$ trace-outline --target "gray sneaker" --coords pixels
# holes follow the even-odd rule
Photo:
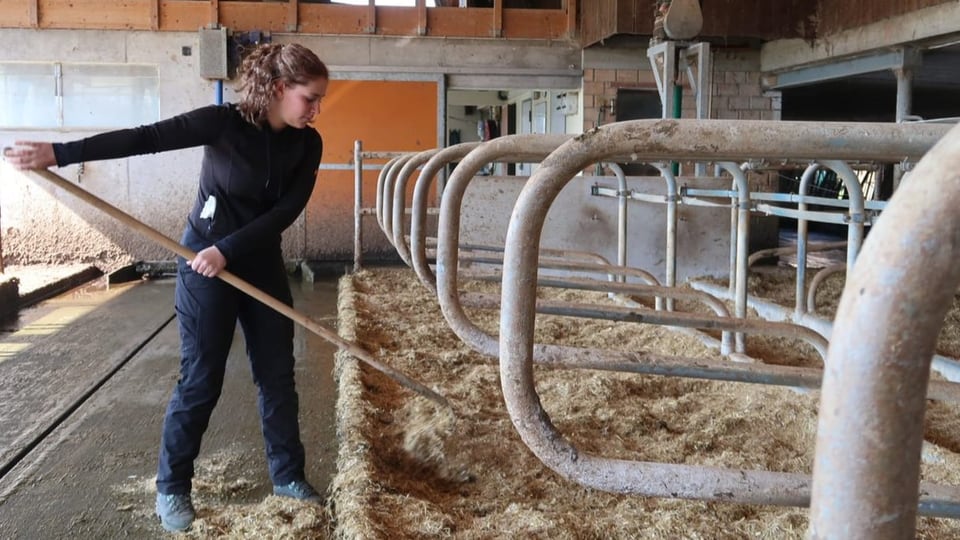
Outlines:
[[[181,532],[189,528],[196,515],[192,503],[190,494],[162,494],[158,493],[156,500],[156,513],[161,522],[162,527],[169,532]]]
[[[323,499],[317,491],[305,480],[297,480],[285,485],[274,485],[273,493],[278,496],[292,498],[317,504],[323,504]]]

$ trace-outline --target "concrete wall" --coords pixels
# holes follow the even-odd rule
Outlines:
[[[601,255],[615,265],[617,261],[618,223],[618,201],[611,197],[591,196],[591,187],[594,183],[615,188],[617,183],[610,177],[593,177],[581,176],[572,180],[557,197],[548,214],[541,242],[541,247],[594,252]],[[681,206],[678,213],[678,280],[707,275],[725,276],[729,268],[729,211],[725,209]],[[477,177],[465,193],[461,225],[461,242],[502,245],[505,240],[509,217],[525,180],[518,177]],[[652,272],[662,283],[665,277],[666,205],[631,200],[628,205],[627,265]],[[663,194],[667,191],[661,178],[629,177],[628,188],[641,193]],[[682,179],[686,185],[711,189],[728,189],[728,180]]]
[[[560,42],[452,39],[419,39],[347,36],[273,35],[274,42],[298,41],[314,49],[330,66],[335,77],[347,78],[403,80],[409,74],[441,76],[446,74],[468,87],[488,82],[568,88],[570,80],[580,80],[579,51],[573,44]],[[163,260],[173,258],[93,209],[5,167],[0,178],[0,232],[3,236],[3,259],[9,264],[22,263],[80,261],[112,266],[131,260]],[[88,62],[153,64],[158,67],[160,115],[161,119],[214,101],[215,85],[199,77],[197,33],[126,31],[35,30],[4,29],[0,61]],[[82,175],[76,165],[57,171],[171,237],[179,238],[189,209],[194,202],[201,150],[191,149],[167,154],[85,164]],[[337,214],[318,226],[324,235],[306,234],[303,216],[284,236],[284,247],[287,258],[343,256],[352,252],[352,220]],[[92,130],[0,130],[0,145],[7,146],[18,140],[71,140],[94,134]],[[402,129],[389,124],[389,118],[367,118],[358,111],[356,121],[376,124],[382,129]],[[338,207],[352,208],[352,193],[333,203]],[[224,100],[236,100],[228,81]],[[335,247],[324,242],[331,236],[341,239]],[[180,49],[191,46],[193,55],[183,56]]]
[[[124,261],[132,257],[143,259],[165,259],[171,257],[91,208],[49,187],[40,180],[32,181],[4,166],[1,179],[0,213],[5,261],[18,263],[75,261],[98,262]],[[149,32],[4,30],[4,46],[0,52],[0,61],[46,61],[154,64],[159,69],[160,118],[213,102],[214,84],[198,77],[196,67],[197,55],[181,56],[181,47],[188,46],[197,51],[197,38],[195,33],[154,34]],[[86,189],[171,236],[179,237],[187,213],[194,200],[201,152],[198,148],[162,155],[144,156],[126,160],[86,163],[81,171],[77,165],[57,170],[61,175],[78,182]],[[17,140],[41,140],[64,141],[91,135],[96,132],[66,129],[53,131],[0,131],[0,145],[7,146]]]

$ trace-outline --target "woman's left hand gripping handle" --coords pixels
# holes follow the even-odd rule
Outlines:
[[[44,169],[56,165],[56,160],[53,149],[53,145],[49,142],[17,141],[13,147],[5,147],[3,150],[3,156],[5,160],[16,168],[21,170],[34,169]]]

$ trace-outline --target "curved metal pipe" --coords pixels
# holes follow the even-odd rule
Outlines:
[[[385,179],[388,174],[400,158],[400,156],[391,158],[379,171],[375,199],[375,212],[378,224],[382,231],[384,229],[384,219],[383,215]]]
[[[749,187],[745,172],[733,162],[718,162],[717,166],[728,172],[733,176],[737,192],[737,202],[735,206],[737,229],[735,248],[735,285],[734,289],[735,309],[735,317],[746,320],[747,300],[747,283],[749,246],[750,204],[750,194]],[[741,353],[745,352],[745,337],[743,333],[736,333],[734,337],[735,341],[735,351]]]
[[[413,155],[402,167],[397,175],[393,186],[392,197],[392,230],[393,236],[392,241],[400,257],[407,265],[412,267],[412,257],[404,233],[404,221],[406,216],[405,207],[407,181],[416,169],[420,167],[441,150],[431,149]]]
[[[676,286],[678,209],[678,191],[676,178],[671,167],[660,163],[653,164],[660,172],[666,182],[667,188],[666,200],[667,206],[666,245],[665,259],[666,257],[665,282],[666,286],[671,287]],[[672,302],[667,300],[667,310],[673,310]]]
[[[441,202],[437,243],[436,273],[437,293],[442,312],[448,323],[463,341],[478,350],[495,355],[498,347],[497,341],[477,327],[466,315],[459,300],[458,279],[458,266],[461,206],[465,191],[479,170],[489,162],[507,159],[520,162],[539,161],[573,136],[567,135],[509,135],[488,141],[465,156],[454,170],[445,187]],[[533,261],[534,270],[537,266],[537,261]]]
[[[938,335],[960,281],[960,266],[956,262],[960,253],[960,214],[955,210],[960,202],[960,184],[956,183],[960,162],[960,127],[955,127],[918,163],[909,180],[894,194],[863,248],[857,264],[851,269],[836,317],[819,410],[809,537],[888,540],[913,537],[915,533],[926,386]]]
[[[416,155],[411,153],[398,157],[395,161],[391,161],[392,165],[385,175],[382,187],[382,196],[380,200],[382,217],[382,231],[392,245],[394,241],[393,230],[393,205],[391,204],[394,184],[398,174],[406,163]]]
[[[806,197],[808,193],[810,183],[813,179],[816,172],[821,166],[816,162],[807,166],[802,175],[798,191],[798,209],[801,215],[797,223],[797,264],[795,298],[795,310],[797,315],[802,315],[804,311],[803,299],[805,295],[806,284],[807,248],[809,221],[802,217],[807,209]]]
[[[846,162],[839,160],[823,160],[821,164],[834,170],[841,179],[847,191],[849,198],[849,213],[850,221],[848,228],[847,267],[848,271],[853,268],[864,239],[864,222],[865,216],[864,209],[865,205],[862,187],[856,174]]]
[[[833,265],[824,268],[816,274],[810,284],[809,289],[807,292],[807,311],[810,313],[815,313],[816,309],[816,293],[818,286],[829,277],[834,274],[845,271],[848,266],[844,263]]]
[[[426,252],[427,247],[426,224],[428,201],[433,181],[437,174],[447,164],[461,159],[482,143],[476,142],[468,142],[445,148],[433,155],[422,168],[415,185],[412,205],[411,226],[411,257],[414,270],[423,285],[433,292],[436,292],[436,276],[427,261]]]
[[[733,502],[804,505],[809,488],[806,477],[760,471],[743,471],[607,459],[581,453],[557,431],[541,404],[534,385],[533,368],[536,266],[537,251],[547,211],[559,192],[581,170],[593,162],[612,160],[614,155],[648,159],[696,159],[704,154],[721,159],[742,160],[757,156],[792,159],[833,158],[886,159],[924,153],[945,130],[924,131],[905,124],[855,124],[731,121],[640,120],[609,124],[568,141],[545,159],[522,191],[513,212],[507,234],[500,325],[500,361],[501,383],[508,412],[523,442],[551,469],[584,485],[610,491],[685,498],[719,499]],[[832,507],[842,513],[842,503]]]

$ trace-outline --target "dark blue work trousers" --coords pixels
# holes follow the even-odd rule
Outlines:
[[[304,478],[304,451],[300,437],[298,419],[298,397],[294,384],[293,322],[217,278],[208,278],[196,273],[181,258],[178,263],[175,303],[181,341],[180,377],[171,397],[164,420],[156,485],[160,494],[185,494],[191,491],[194,466],[209,419],[221,393],[227,358],[238,319],[243,332],[254,381],[258,389],[258,402],[270,476],[274,484],[281,485]],[[229,265],[228,270],[280,301],[292,306],[292,298],[280,251],[278,246],[270,256],[249,258]],[[189,227],[182,242],[196,252],[208,246]]]

